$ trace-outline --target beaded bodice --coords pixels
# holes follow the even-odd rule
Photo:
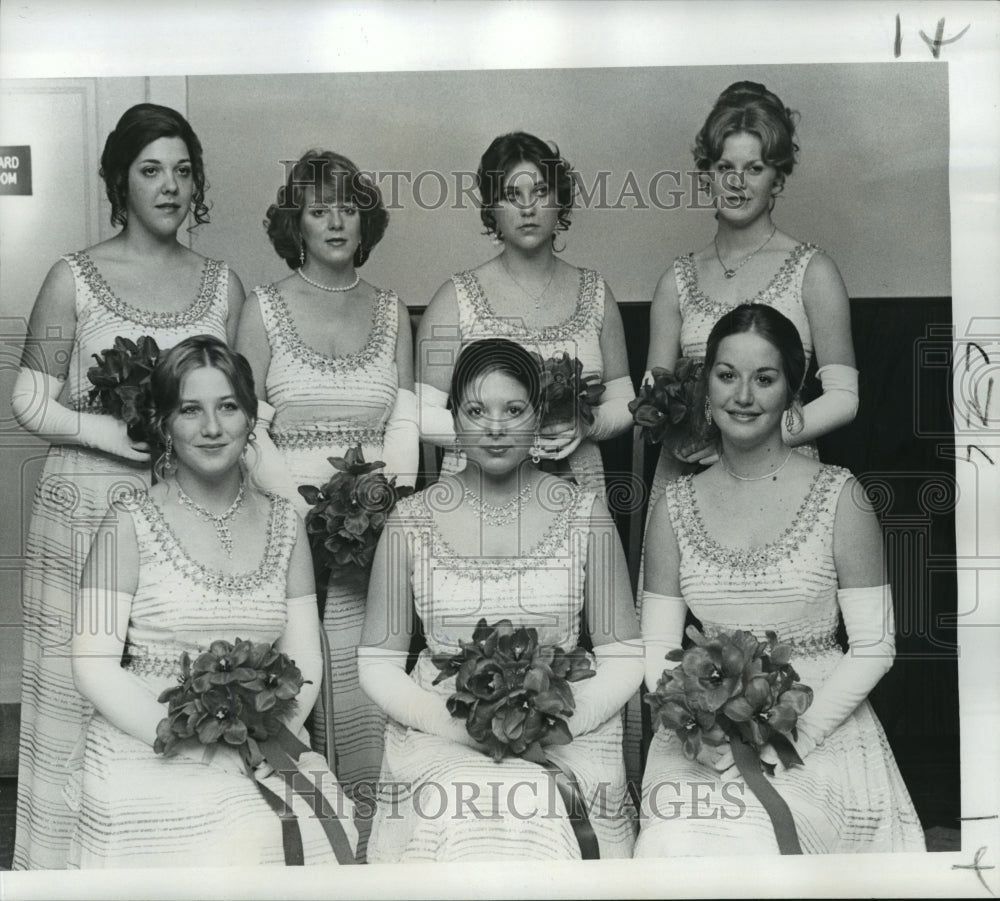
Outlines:
[[[117,502],[118,508],[131,514],[135,527],[139,556],[139,577],[128,626],[127,643],[128,668],[145,679],[172,681],[181,651],[196,656],[216,639],[274,641],[284,631],[286,616],[286,585],[290,554],[296,538],[297,517],[289,501],[271,494],[264,555],[256,568],[244,573],[226,574],[210,569],[193,558],[152,500],[144,492]]]
[[[300,336],[285,300],[275,285],[255,288],[270,347],[271,358],[266,380],[267,400],[277,410],[271,432],[278,447],[315,444],[323,446],[380,440],[395,400],[398,382],[395,360],[398,327],[397,296],[393,291],[378,290],[374,305],[372,326],[366,343],[358,351],[338,357],[327,356],[310,347]],[[340,412],[338,418],[304,423],[295,421],[294,407],[313,407],[326,404]],[[335,436],[343,432],[342,441]]]
[[[161,350],[165,350],[188,336],[200,334],[211,334],[225,341],[228,310],[228,267],[224,262],[205,259],[199,290],[191,305],[179,312],[149,312],[133,306],[115,294],[85,250],[63,256],[72,271],[75,284],[75,306],[77,320],[73,352],[66,385],[61,395],[62,402],[77,409],[86,409],[89,405],[87,396],[92,386],[87,376],[87,370],[94,362],[93,355],[110,348],[118,336],[135,340],[144,335],[153,336]]]
[[[833,556],[834,523],[838,500],[850,472],[839,467],[823,466],[818,472],[791,523],[780,537],[767,545],[746,550],[722,546],[708,534],[698,506],[691,475],[666,484],[665,497],[680,553],[680,585],[683,598],[707,632],[738,629],[750,631],[763,640],[765,631],[774,630],[781,639],[793,642],[797,667],[800,657],[828,653],[840,654],[836,639],[839,611],[837,600],[838,579]]]
[[[553,479],[539,488],[543,509],[558,509],[542,538],[523,553],[510,557],[471,556],[459,554],[443,536],[436,521],[460,503],[463,496],[453,480],[445,479],[397,503],[396,512],[402,522],[410,555],[410,572],[414,606],[422,623],[429,654],[458,652],[460,640],[470,640],[478,620],[485,617],[490,624],[507,617],[515,625],[537,627],[540,642],[570,648],[578,645],[583,604],[590,514],[596,495],[566,481]],[[436,671],[427,659],[425,664],[431,679]]]
[[[573,314],[564,322],[538,329],[530,329],[517,319],[499,316],[492,307],[475,273],[469,270],[456,274],[452,279],[456,288],[461,338],[463,345],[479,339],[501,337],[515,341],[547,359],[561,351],[581,360],[584,375],[596,375],[603,378],[603,358],[600,346],[600,337],[603,326],[605,295],[604,280],[596,271],[580,268],[577,301]]]
[[[784,260],[767,286],[755,295],[730,304],[724,304],[706,296],[699,286],[696,267],[692,253],[678,258],[673,265],[682,321],[681,332],[681,351],[684,356],[704,358],[707,340],[712,328],[722,315],[741,303],[757,303],[771,306],[789,318],[797,328],[805,349],[807,362],[811,358],[812,348],[811,331],[802,300],[802,285],[807,266],[818,248],[815,244],[799,243]]]

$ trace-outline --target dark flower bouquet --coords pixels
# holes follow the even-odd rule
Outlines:
[[[413,488],[395,485],[395,476],[390,479],[375,471],[385,465],[382,461],[366,463],[360,446],[349,448],[344,457],[329,457],[335,472],[323,487],[299,486],[299,492],[312,507],[305,520],[318,578],[322,579],[334,567],[351,566],[362,572],[370,567],[380,535],[387,519],[397,500],[413,493]]]
[[[579,420],[589,427],[594,421],[593,407],[597,405],[606,388],[597,375],[583,376],[583,365],[579,359],[562,352],[542,362],[541,390],[544,401],[540,427],[544,429],[551,429],[560,424],[574,424]]]
[[[642,428],[646,441],[650,443],[661,443],[674,451],[692,443],[698,433],[699,417],[702,413],[698,385],[704,361],[681,356],[673,370],[655,367],[651,371],[653,381],[643,383],[636,398],[628,404],[636,424]]]
[[[766,644],[747,631],[722,632],[709,640],[695,626],[689,626],[686,633],[695,644],[685,650],[671,650],[665,658],[681,664],[661,675],[655,690],[643,698],[653,711],[654,730],[658,723],[676,732],[686,757],[694,760],[703,744],[718,745],[728,740],[738,770],[770,814],[782,853],[799,853],[795,828],[786,804],[761,773],[762,766],[772,775],[774,767],[760,761],[760,749],[769,742],[785,768],[803,763],[788,737],[797,738],[796,722],[812,703],[813,690],[800,682],[790,662],[792,646],[779,642],[775,631],[766,631]]]
[[[692,759],[696,757],[704,740],[708,745],[738,738],[758,751],[765,743],[771,743],[785,767],[802,763],[786,736],[797,738],[796,720],[812,703],[813,689],[797,681],[799,677],[790,663],[791,645],[778,642],[776,633],[768,631],[765,644],[746,631],[723,632],[709,640],[695,627],[690,625],[686,632],[695,644],[684,651],[675,650],[668,653],[666,659],[680,662],[679,666],[663,673],[654,692],[647,694],[645,699],[652,709],[655,721],[675,731],[682,742],[685,755]]]
[[[149,406],[150,377],[159,359],[161,352],[154,338],[142,335],[136,342],[118,335],[112,347],[94,355],[97,364],[88,368],[88,377],[93,386],[87,398],[103,412],[121,420],[126,424],[128,437],[135,441],[150,441],[145,413]]]
[[[237,748],[248,772],[266,761],[285,782],[284,800],[258,778],[252,780],[269,806],[282,819],[282,839],[286,865],[300,865],[305,861],[301,833],[288,799],[295,792],[304,798],[319,821],[340,864],[354,864],[354,852],[338,818],[325,812],[320,788],[298,769],[297,760],[308,748],[294,736],[283,722],[297,705],[296,699],[306,681],[293,661],[269,643],[237,639],[234,644],[218,639],[192,662],[188,652],[181,653],[179,684],[162,691],[158,701],[168,704],[168,715],[158,723],[154,753],[173,756],[181,742],[194,737],[204,746],[222,742]]]
[[[219,741],[238,747],[245,762],[255,768],[264,758],[259,744],[276,736],[284,727],[283,721],[296,705],[295,699],[304,683],[301,672],[287,655],[278,651],[270,643],[245,641],[237,638],[234,645],[222,639],[215,641],[192,662],[187,652],[181,653],[181,682],[161,692],[159,702],[168,704],[168,716],[158,723],[154,751],[169,756],[175,753],[180,742],[193,737],[206,746]]]
[[[542,764],[548,763],[543,746],[568,744],[572,739],[566,720],[574,713],[575,705],[570,684],[596,675],[586,654],[580,646],[568,652],[557,646],[539,644],[536,628],[515,627],[506,618],[489,627],[485,619],[480,619],[469,642],[460,642],[461,651],[454,655],[433,655],[432,662],[441,671],[434,681],[434,685],[454,675],[456,691],[447,699],[447,707],[452,716],[465,720],[468,733],[487,747],[497,763],[507,756],[515,756]]]

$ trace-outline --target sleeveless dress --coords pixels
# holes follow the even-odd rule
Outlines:
[[[769,283],[754,296],[728,305],[709,298],[700,288],[693,253],[678,257],[673,265],[681,319],[681,356],[704,359],[708,337],[716,322],[727,312],[742,303],[758,303],[770,306],[787,316],[797,328],[805,350],[807,368],[812,355],[812,339],[809,323],[802,300],[802,286],[806,269],[819,248],[815,244],[799,243],[784,260]],[[674,479],[692,467],[680,463],[672,456],[660,451],[650,493],[645,522],[647,526],[654,507],[669,480]],[[626,715],[626,746],[636,750],[641,742],[641,710],[638,700],[628,704]],[[637,605],[641,610],[645,549],[643,544],[638,582]],[[797,452],[818,460],[815,444],[808,443],[795,448]],[[629,756],[630,762],[637,756],[635,752]]]
[[[476,340],[501,337],[514,341],[547,359],[560,351],[579,359],[582,364],[584,376],[596,375],[603,382],[603,357],[599,343],[604,319],[605,281],[596,271],[580,268],[577,301],[573,314],[562,323],[537,329],[528,329],[520,319],[500,317],[493,310],[474,271],[464,271],[452,277],[457,296],[460,338],[463,346]],[[598,444],[590,439],[584,439],[567,460],[576,480],[590,489],[604,491],[603,464]],[[449,449],[441,471],[454,473],[460,466]]]
[[[272,356],[265,382],[267,401],[276,409],[271,435],[295,485],[322,486],[335,472],[327,458],[344,455],[351,446],[360,445],[367,462],[381,459],[386,424],[394,405],[398,384],[395,360],[398,328],[397,295],[389,290],[378,290],[373,312],[373,324],[366,344],[357,352],[333,358],[313,350],[300,337],[286,303],[276,285],[255,288]],[[323,623],[330,645],[337,761],[330,761],[352,795],[362,781],[373,783],[379,776],[385,715],[362,693],[358,680],[355,649],[359,643],[367,598],[368,574],[351,567],[330,574]],[[325,405],[354,411],[350,417],[302,423],[289,418],[297,406]],[[313,724],[313,747],[325,754],[324,725],[318,711]]]
[[[149,487],[151,464],[133,462],[79,446],[51,446],[34,494],[31,523],[26,541],[23,601],[23,662],[16,840],[13,865],[15,869],[63,869],[74,818],[61,793],[72,768],[79,762],[83,725],[88,706],[74,686],[69,655],[73,607],[78,595],[80,577],[93,535],[111,501],[122,494]],[[154,337],[162,351],[191,335],[210,334],[226,340],[229,270],[224,262],[205,260],[199,292],[190,307],[178,313],[142,311],[117,298],[85,250],[64,256],[75,281],[76,330],[67,379],[59,402],[78,410],[89,410],[87,372],[95,354],[112,346],[117,335],[134,340],[145,334]]]
[[[839,612],[833,548],[835,511],[849,472],[839,467],[822,466],[790,527],[776,541],[759,548],[740,550],[721,546],[707,534],[689,476],[668,483],[664,494],[680,553],[680,582],[683,598],[702,623],[706,634],[743,628],[763,640],[769,628],[793,645],[792,664],[803,682],[818,692],[844,655],[836,640]],[[791,808],[803,853],[924,851],[922,828],[879,722],[866,699],[799,765],[774,776],[770,781]],[[660,728],[651,742],[643,785],[643,816],[636,857],[778,854],[770,818],[740,777],[720,785],[715,770],[685,757],[674,731]]]
[[[539,765],[513,758],[498,763],[475,749],[388,720],[385,732],[385,752],[377,806],[368,853],[370,862],[490,860],[580,859],[579,846],[553,782]],[[432,654],[459,652],[459,640],[469,640],[480,616],[492,624],[501,618],[538,629],[539,642],[571,649],[578,643],[584,598],[586,543],[577,524],[588,521],[596,494],[563,481],[549,491],[549,501],[561,509],[542,539],[528,553],[512,558],[460,557],[442,537],[434,516],[462,501],[461,495],[451,496],[447,482],[440,482],[398,503],[411,555],[411,581],[415,607],[428,641],[410,675],[419,685],[439,695],[443,706],[454,689],[454,677],[432,686],[438,671],[431,661]],[[593,732],[575,738],[570,744],[546,749],[551,760],[569,767],[578,779],[603,858],[630,858],[634,841],[634,808],[626,792],[621,743],[621,716],[613,716]]]
[[[79,815],[70,850],[71,868],[226,866],[284,864],[281,822],[248,776],[185,757],[157,755],[149,745],[123,732],[95,711],[87,725]],[[289,501],[272,494],[264,555],[255,570],[239,574],[217,573],[191,558],[155,504],[143,493],[115,504],[119,510],[130,514],[135,525],[139,556],[139,577],[128,626],[123,666],[140,680],[153,698],[178,681],[180,653],[187,651],[193,660],[216,639],[274,642],[284,630],[286,621],[286,578],[299,520]],[[302,752],[298,767],[308,774],[326,771],[321,788],[354,844],[351,808],[322,757],[314,752]],[[318,820],[307,805],[295,805],[307,863],[337,863]],[[282,778],[273,774],[263,782],[283,800],[287,795]]]

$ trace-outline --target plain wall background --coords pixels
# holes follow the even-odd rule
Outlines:
[[[260,221],[284,177],[283,161],[315,146],[342,152],[367,171],[441,172],[450,186],[446,205],[422,210],[401,178],[400,209],[392,211],[388,231],[363,270],[364,277],[378,286],[394,288],[408,304],[425,305],[446,277],[496,254],[469,199],[456,211],[455,172],[474,172],[489,142],[504,131],[525,130],[556,142],[589,187],[602,169],[608,171],[608,203],[615,203],[631,171],[646,200],[650,181],[660,170],[690,171],[693,139],[719,92],[741,78],[762,82],[799,114],[799,162],[778,202],[774,219],[788,234],[820,244],[837,262],[852,297],[922,297],[950,295],[947,67],[896,62],[883,64],[575,69],[189,77],[188,116],[203,142],[211,188],[212,224],[194,231],[193,246],[201,252],[227,260],[249,288],[285,276],[289,270],[272,250]],[[700,248],[712,238],[714,224],[710,210],[600,209],[578,209],[566,238],[565,260],[601,270],[622,303],[647,302],[661,273],[676,255]],[[441,189],[437,177],[425,176],[420,186],[424,202],[436,203]],[[665,177],[659,194],[664,203],[674,182]]]

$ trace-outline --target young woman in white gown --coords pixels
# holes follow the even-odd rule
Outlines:
[[[262,468],[265,484],[287,496],[304,516],[310,509],[297,489],[301,485],[321,486],[335,473],[328,458],[343,457],[351,446],[360,446],[366,462],[384,461],[383,473],[401,485],[414,485],[418,462],[418,437],[413,389],[412,334],[407,308],[394,291],[371,286],[358,272],[382,237],[389,218],[378,189],[351,160],[330,151],[311,150],[292,166],[265,223],[274,248],[294,272],[280,281],[255,288],[247,297],[236,347],[253,365],[261,415],[259,437],[266,455]],[[333,569],[324,590],[323,619],[330,647],[338,771],[350,792],[378,779],[384,718],[358,687],[355,653],[364,619],[368,572],[351,566]],[[311,727],[317,749],[323,751],[325,722],[318,716]],[[362,847],[367,836],[362,822]]]
[[[572,650],[586,633],[594,649],[596,676],[572,686],[577,708],[568,721],[572,743],[545,749],[552,761],[570,768],[579,782],[602,857],[630,857],[635,833],[625,786],[621,710],[643,676],[638,629],[623,550],[600,493],[540,471],[531,459],[540,401],[538,363],[518,344],[500,338],[469,343],[456,363],[451,390],[455,434],[468,462],[463,470],[400,502],[389,519],[374,561],[366,621],[358,656],[362,687],[387,713],[381,786],[369,849],[370,862],[580,858],[582,849],[546,769],[516,757],[496,763],[446,709],[446,699],[456,689],[454,676],[432,685],[438,673],[431,655],[456,653],[483,617],[491,625],[502,619],[538,630],[539,642]],[[419,627],[427,643],[410,675],[404,671],[412,635]]]
[[[207,746],[186,738],[175,757],[154,753],[157,725],[168,713],[159,693],[177,683],[182,651],[193,661],[216,640],[273,642],[295,662],[306,681],[285,724],[293,734],[306,739],[303,724],[319,692],[323,673],[312,566],[303,526],[287,499],[255,489],[246,466],[257,413],[249,363],[211,336],[198,336],[175,345],[154,371],[152,422],[163,441],[162,480],[149,490],[116,500],[98,530],[85,569],[72,646],[73,673],[79,690],[95,707],[88,724],[70,866],[83,868],[232,866],[285,863],[282,822],[254,783],[260,781],[285,800],[285,782],[265,766],[248,775],[236,749],[222,742]],[[297,766],[318,784],[349,845],[356,843],[351,807],[321,755],[305,750]],[[336,863],[336,858],[314,812],[293,795],[306,863]]]
[[[883,731],[866,697],[892,663],[894,652],[894,606],[883,568],[882,535],[863,490],[849,472],[795,452],[783,441],[782,423],[797,404],[796,393],[805,372],[805,354],[794,324],[767,305],[742,305],[723,316],[710,333],[705,354],[705,436],[718,443],[720,458],[704,472],[669,482],[654,510],[646,538],[646,592],[641,616],[648,686],[654,687],[663,669],[677,665],[663,660],[667,651],[681,646],[686,613],[690,608],[707,635],[739,629],[751,632],[762,642],[768,629],[793,646],[792,666],[815,693],[811,707],[800,717],[795,746],[804,763],[784,770],[780,763],[771,782],[790,807],[804,853],[924,850],[922,830]],[[770,817],[741,779],[727,745],[689,761],[675,732],[661,727],[653,736],[644,773],[642,823],[635,856],[668,856],[778,853]],[[845,655],[835,638],[842,616],[850,647]],[[773,751],[765,745],[761,758],[776,763]]]

